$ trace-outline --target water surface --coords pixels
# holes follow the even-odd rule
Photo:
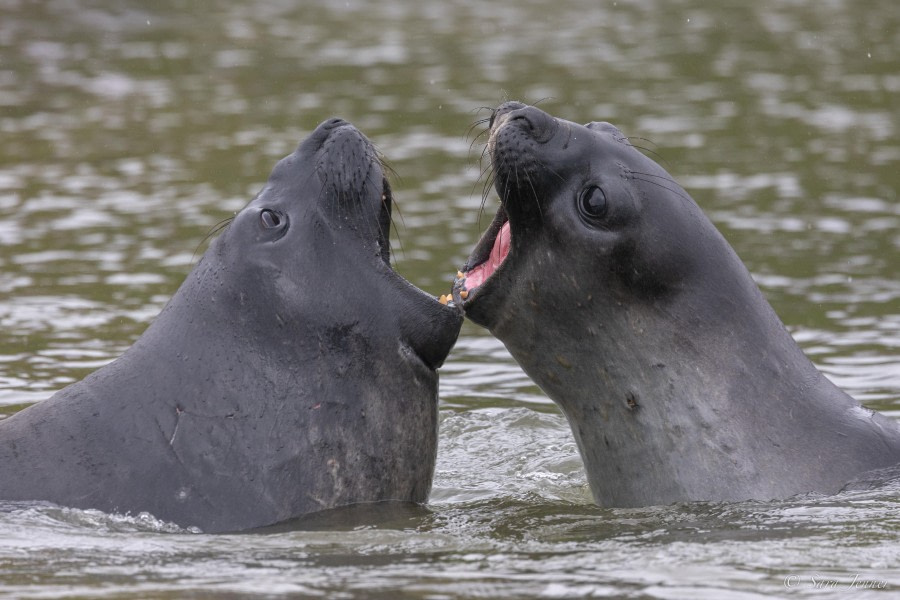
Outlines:
[[[517,2],[500,5],[466,1],[214,2],[30,2],[0,1],[0,414],[44,399],[116,357],[146,328],[202,253],[207,233],[253,198],[276,161],[326,117],[340,115],[365,130],[397,173],[393,185],[400,212],[394,237],[396,270],[434,295],[443,294],[495,208],[495,194],[482,198],[483,107],[518,98],[573,121],[611,120],[681,181],[730,241],[801,346],[828,377],[866,404],[900,419],[900,111],[900,5],[891,0],[760,2],[678,0]],[[593,506],[577,451],[564,418],[489,334],[468,322],[442,373],[440,454],[430,505],[338,511],[274,532],[215,537],[177,529],[151,518],[16,504],[0,510],[0,597],[198,597],[294,595],[385,598],[524,597],[740,598],[880,595],[900,591],[900,507],[895,484],[824,498],[612,510]]]

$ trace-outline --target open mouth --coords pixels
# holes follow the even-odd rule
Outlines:
[[[509,254],[511,245],[511,230],[509,220],[505,208],[501,205],[491,223],[475,247],[462,270],[458,272],[451,293],[440,298],[442,303],[454,302],[461,305],[471,300],[476,293],[480,290],[501,267]]]

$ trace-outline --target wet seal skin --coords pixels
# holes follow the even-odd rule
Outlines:
[[[73,507],[134,514],[146,511],[159,518],[212,533],[264,526],[337,506],[379,501],[424,502],[430,490],[436,458],[438,369],[456,341],[463,317],[394,273],[389,262],[391,191],[370,141],[349,123],[334,118],[321,124],[296,150],[277,164],[264,188],[215,241],[146,332],[120,358],[51,397],[0,422],[0,500],[42,500]]]
[[[661,167],[635,149],[616,127],[597,121],[584,126],[553,117],[532,106],[510,101],[493,111],[488,145],[501,207],[452,286],[453,304],[501,340],[528,375],[558,404],[567,418],[584,460],[594,498],[600,505],[626,507],[689,501],[776,499],[807,492],[834,493],[860,473],[900,463],[900,429],[895,421],[867,409],[829,382],[808,360],[786,330],[730,246],[684,190]]]

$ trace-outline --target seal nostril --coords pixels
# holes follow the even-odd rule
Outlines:
[[[516,101],[509,101],[500,105],[497,109],[498,112],[503,113],[509,112],[527,107],[527,105],[523,103]]]
[[[520,128],[526,125],[531,136],[537,143],[544,143],[552,139],[558,128],[558,121],[546,113],[532,106],[526,106],[509,113],[507,119],[512,122],[524,122],[519,125]]]
[[[342,125],[346,123],[343,119],[335,117],[330,119],[325,123],[328,128],[335,128]]]
[[[501,117],[503,117],[508,114],[528,107],[526,105],[516,101],[510,101],[502,104],[492,111],[492,113],[489,124],[489,128],[493,129],[494,125],[502,121]]]
[[[533,121],[529,119],[527,114],[523,112],[510,116],[511,121],[521,120],[525,121],[525,122],[532,131],[535,129]]]

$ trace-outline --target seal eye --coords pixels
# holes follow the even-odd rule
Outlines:
[[[267,209],[265,209],[260,212],[260,220],[264,228],[269,229],[273,229],[278,227],[282,224],[282,219],[280,215],[274,211]]]
[[[608,202],[605,192],[599,187],[593,185],[583,189],[579,197],[579,209],[583,217],[592,220],[597,220],[602,219],[608,214]]]

